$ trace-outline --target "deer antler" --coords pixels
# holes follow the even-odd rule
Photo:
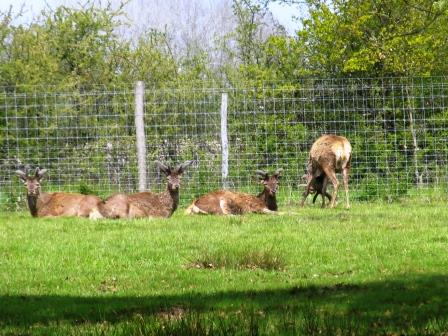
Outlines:
[[[24,171],[20,170],[16,170],[15,173],[15,174],[19,176],[19,177],[22,181],[26,181],[27,175]]]
[[[184,170],[194,162],[194,160],[188,160],[190,161],[186,161],[183,163],[178,165],[178,167],[176,167],[176,171],[181,174],[185,171]]]
[[[273,175],[279,177],[280,177],[283,172],[283,168],[278,168],[274,173]]]
[[[168,175],[171,171],[170,167],[169,167],[161,162],[157,160],[156,159],[155,163],[159,169],[163,172]]]
[[[266,178],[268,177],[268,173],[266,171],[260,170],[256,170],[256,172],[255,170],[256,174],[260,175],[261,177]]]

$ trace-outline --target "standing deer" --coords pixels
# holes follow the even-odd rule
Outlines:
[[[208,193],[195,200],[186,210],[186,214],[208,214],[231,215],[237,215],[247,213],[260,213],[275,214],[278,209],[276,198],[276,193],[278,188],[278,184],[282,169],[279,169],[270,176],[266,171],[257,170],[256,172],[261,178],[261,182],[264,186],[263,191],[257,196],[249,194],[225,190],[220,190]]]
[[[322,208],[326,207],[325,206],[325,198],[326,196],[330,202],[331,200],[331,195],[325,190],[323,190],[325,184],[326,189],[327,183],[327,178],[324,173],[319,176],[313,179],[312,180],[311,175],[306,174],[301,177],[306,181],[307,187],[303,194],[303,199],[301,205],[303,206],[306,199],[309,194],[314,194],[312,202],[314,204],[318,196],[322,194]],[[308,183],[311,180],[309,187],[308,188]]]
[[[179,201],[179,190],[182,172],[194,161],[187,161],[175,168],[166,165],[156,160],[155,162],[157,166],[167,177],[167,190],[161,193],[143,192],[127,195],[122,193],[118,193],[111,196],[100,206],[100,213],[107,218],[132,218],[155,217],[170,217],[178,207]]]
[[[32,216],[35,217],[49,217],[68,216],[87,217],[94,219],[101,217],[98,211],[98,207],[102,200],[98,197],[91,195],[86,195],[74,193],[57,192],[49,193],[41,192],[40,187],[40,183],[47,170],[37,167],[34,176],[28,176],[23,170],[17,170],[16,173],[27,188],[27,196],[28,206]]]
[[[324,174],[321,191],[325,192],[329,179],[333,185],[333,192],[329,207],[333,208],[336,200],[339,184],[336,173],[342,173],[346,197],[346,209],[350,208],[349,199],[349,194],[348,181],[351,161],[352,149],[350,142],[345,137],[336,135],[323,135],[314,142],[311,148],[307,168],[307,188],[304,194],[304,198],[301,203],[303,205],[308,194],[314,184],[316,179]],[[323,196],[323,208],[325,199]]]

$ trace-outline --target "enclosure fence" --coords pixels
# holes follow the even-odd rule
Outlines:
[[[42,184],[42,190],[93,193],[104,197],[117,191],[131,192],[146,189],[158,192],[165,189],[165,179],[156,168],[154,159],[175,165],[187,160],[195,160],[182,177],[181,203],[185,204],[203,193],[223,187],[255,194],[261,187],[254,172],[258,169],[272,171],[278,168],[284,168],[278,196],[280,204],[297,204],[303,191],[303,175],[311,145],[321,134],[337,134],[347,136],[353,147],[352,168],[350,176],[351,199],[361,201],[380,199],[391,201],[404,197],[427,197],[446,194],[448,187],[448,77],[415,78],[394,78],[305,79],[292,83],[267,83],[245,87],[225,85],[208,88],[155,88],[139,83],[123,87],[58,90],[52,87],[5,87],[0,89],[0,208],[6,210],[25,209],[25,191],[14,171],[28,168],[30,172],[37,166],[48,169],[48,175]]]

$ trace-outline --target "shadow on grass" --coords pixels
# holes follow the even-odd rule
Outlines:
[[[356,321],[365,326],[380,324],[386,329],[405,330],[410,326],[417,330],[424,330],[429,323],[441,321],[447,326],[448,308],[448,275],[414,275],[410,274],[397,279],[366,283],[361,285],[347,284],[339,284],[332,286],[291,287],[282,289],[251,291],[231,291],[208,294],[192,293],[187,295],[136,297],[109,296],[105,297],[37,296],[0,296],[0,327],[21,327],[33,324],[47,325],[62,322],[75,325],[85,323],[107,322],[116,323],[130,319],[135,316],[155,316],[164,312],[188,311],[196,313],[231,312],[247,308],[261,310],[269,314],[282,314],[312,306],[314,311]]]

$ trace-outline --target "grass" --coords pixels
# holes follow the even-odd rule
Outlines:
[[[248,215],[239,217],[185,216],[181,208],[171,219],[156,219],[112,221],[108,220],[94,221],[77,218],[31,218],[28,213],[1,213],[0,218],[0,334],[15,335],[127,335],[255,335],[260,334],[315,335],[319,334],[360,335],[367,334],[446,335],[448,331],[448,212],[445,203],[409,201],[391,204],[371,203],[352,204],[352,210],[322,209],[316,206],[286,208],[281,216]]]

